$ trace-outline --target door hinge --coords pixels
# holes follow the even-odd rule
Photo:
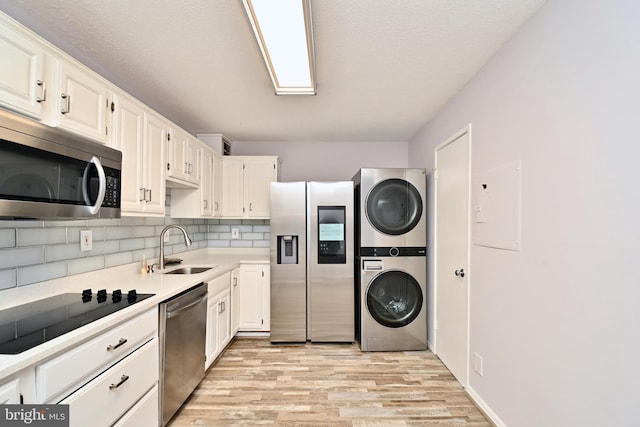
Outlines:
[[[22,393],[20,393],[20,403],[21,405],[24,404],[24,397]]]
[[[171,170],[170,169],[170,163],[167,163],[167,171]]]
[[[112,114],[115,110],[115,103],[113,102],[112,101],[110,107]]]

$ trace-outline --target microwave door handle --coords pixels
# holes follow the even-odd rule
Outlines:
[[[83,186],[82,188],[84,201],[90,208],[90,213],[93,215],[97,214],[103,202],[106,192],[106,177],[103,168],[99,159],[95,156],[90,160],[90,164],[94,164],[98,173],[99,181],[99,187],[98,194],[95,205],[90,206],[89,187],[89,163],[86,167],[83,176]]]

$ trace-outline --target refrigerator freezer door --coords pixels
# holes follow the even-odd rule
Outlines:
[[[306,182],[273,182],[270,189],[271,205],[270,233],[271,237],[270,253],[271,267],[271,295],[270,299],[271,313],[271,342],[305,342],[307,338],[306,315],[306,242]],[[293,236],[296,236],[297,250],[297,256],[294,261],[293,253]]]

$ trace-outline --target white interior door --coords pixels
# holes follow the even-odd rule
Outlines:
[[[436,302],[435,351],[437,355],[463,386],[467,386],[468,365],[468,270],[469,238],[470,150],[469,131],[466,130],[436,149],[436,243]]]

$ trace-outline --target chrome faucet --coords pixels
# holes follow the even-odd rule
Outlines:
[[[167,226],[161,231],[160,236],[160,251],[158,263],[160,270],[163,270],[165,266],[164,249],[164,235],[169,229],[176,228],[182,231],[185,241],[185,246],[191,246],[192,242],[188,235],[187,231],[180,225],[171,224]]]

